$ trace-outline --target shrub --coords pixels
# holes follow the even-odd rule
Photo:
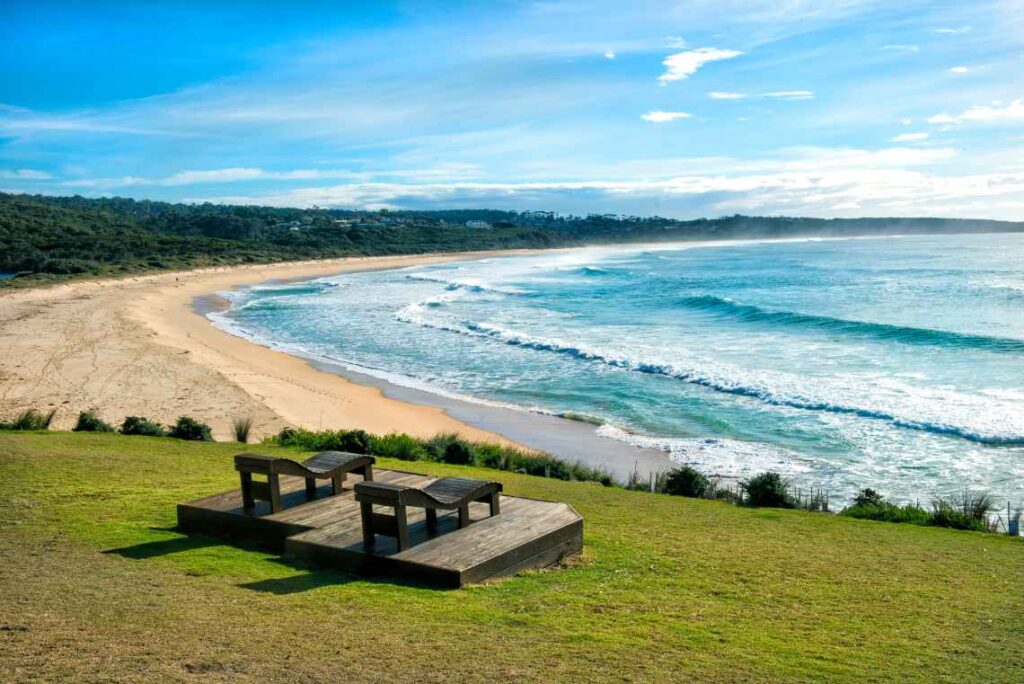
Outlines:
[[[160,437],[166,436],[167,432],[163,426],[144,417],[132,416],[127,416],[121,427],[120,432],[125,435],[136,435]]]
[[[428,440],[418,439],[405,434],[392,434],[380,436],[369,435],[362,430],[344,431],[313,431],[289,427],[281,430],[277,435],[266,439],[266,443],[297,447],[309,451],[365,449],[364,453],[410,460],[424,460],[453,463],[475,463],[485,467],[568,480],[594,481],[606,486],[614,484],[612,477],[604,470],[588,467],[578,463],[570,463],[546,454],[525,451],[502,445],[462,440],[456,433],[438,434]]]
[[[193,441],[213,441],[210,427],[206,424],[187,416],[181,416],[175,424],[169,431],[168,436],[179,439]]]
[[[789,492],[789,484],[776,472],[766,472],[739,483],[745,494],[745,503],[751,506],[760,507],[795,508],[795,503]]]
[[[406,434],[393,433],[385,435],[372,437],[370,443],[370,453],[379,456],[395,458],[408,461],[420,460],[426,457],[426,453],[419,441]]]
[[[450,442],[446,447],[442,459],[445,463],[461,465],[467,465],[472,463],[474,458],[473,451],[470,445],[462,441],[458,440]]]
[[[248,443],[249,437],[253,422],[251,418],[245,417],[247,418],[236,418],[233,422],[233,432],[236,442],[244,443]]]
[[[358,430],[344,431],[340,433],[340,450],[353,453],[362,454],[366,454],[370,453],[371,445],[371,439],[369,434],[363,430],[357,429]]]
[[[56,409],[53,409],[46,414],[41,413],[35,409],[28,409],[17,416],[13,422],[5,423],[0,423],[0,429],[31,431],[47,430],[49,427],[56,413]]]
[[[115,428],[101,419],[91,410],[84,411],[79,414],[77,422],[73,429],[76,432],[115,432]]]
[[[994,501],[989,494],[972,494],[968,492],[964,492],[959,502],[947,499],[936,499],[932,505],[932,517],[930,523],[935,526],[946,527],[956,529],[989,532],[995,530],[995,524],[989,517],[995,506]]]
[[[931,524],[932,516],[929,512],[914,504],[899,505],[884,501],[876,503],[854,504],[842,510],[840,515],[856,518],[898,523],[905,523],[923,525]]]
[[[673,495],[691,497],[704,497],[710,486],[710,482],[706,476],[690,466],[682,466],[668,471],[665,480],[664,492]]]
[[[884,503],[884,500],[882,496],[874,490],[870,488],[865,488],[858,493],[853,502],[853,506],[866,506],[879,505]]]

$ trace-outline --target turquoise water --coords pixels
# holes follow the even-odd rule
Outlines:
[[[740,243],[706,247],[671,245],[600,248],[335,276],[305,283],[259,287],[230,293],[232,309],[212,316],[221,326],[265,344],[436,392],[539,411],[592,417],[601,435],[669,451],[674,459],[717,475],[741,477],[773,468],[801,487],[821,487],[841,501],[867,485],[897,499],[927,499],[972,488],[1017,501],[1024,498],[1024,234]]]

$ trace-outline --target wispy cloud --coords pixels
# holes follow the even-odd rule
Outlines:
[[[613,50],[606,50],[603,54],[604,57],[609,60],[615,60],[617,56],[615,51]]]
[[[693,117],[689,113],[678,111],[670,111],[654,110],[641,115],[641,119],[654,123],[663,123]]]
[[[920,52],[920,48],[918,45],[910,44],[890,44],[882,46],[882,49],[889,51],[908,54]]]
[[[951,73],[956,74],[966,74],[971,70],[966,66],[959,65],[961,66],[955,66],[947,70]]]
[[[908,133],[900,134],[892,138],[891,141],[896,143],[921,141],[929,138],[930,134],[926,132],[918,132],[914,133]]]
[[[814,99],[815,95],[813,91],[805,90],[794,90],[790,91],[776,91],[763,93],[763,97],[790,100],[801,100]]]
[[[15,169],[13,170],[0,170],[0,179],[9,180],[48,180],[54,177],[46,172],[30,169]]]
[[[282,171],[270,171],[260,168],[233,167],[221,169],[183,171],[161,178],[147,178],[134,176],[70,179],[61,184],[68,187],[108,188],[138,186],[178,186],[232,183],[259,180],[309,180],[365,178],[365,174],[360,174],[344,169],[319,170],[315,169],[301,169]]]
[[[737,100],[751,98],[764,98],[790,100],[807,100],[815,98],[815,92],[808,90],[794,90],[790,91],[775,91],[751,94],[734,92],[713,91],[708,93],[710,98],[716,100]]]
[[[711,62],[732,59],[744,54],[736,50],[707,47],[676,53],[665,58],[662,63],[666,71],[657,79],[663,84],[688,78],[695,73],[704,65]]]
[[[972,26],[962,26],[960,27],[946,27],[931,29],[935,33],[949,35],[960,35],[968,33],[972,30]]]

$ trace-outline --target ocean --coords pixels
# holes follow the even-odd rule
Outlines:
[[[581,420],[599,436],[662,451],[711,475],[737,479],[773,469],[804,490],[827,490],[834,502],[848,501],[858,490],[868,486],[896,500],[922,502],[968,490],[991,492],[999,501],[1024,501],[1024,234],[735,242],[701,246],[682,243],[591,248],[340,275],[306,282],[264,285],[225,293],[231,308],[208,314],[218,326],[262,344],[438,395]]]

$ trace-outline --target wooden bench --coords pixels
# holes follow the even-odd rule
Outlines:
[[[368,546],[374,545],[376,533],[396,537],[399,552],[410,547],[406,507],[411,506],[425,508],[427,529],[432,533],[437,530],[437,510],[458,510],[458,527],[463,528],[469,524],[469,504],[476,501],[488,503],[490,507],[490,516],[500,514],[500,501],[501,483],[457,477],[449,477],[439,479],[421,488],[374,482],[363,482],[355,484],[355,499],[360,502],[364,543]],[[394,509],[394,515],[381,514],[373,511],[373,505],[390,507]]]
[[[339,494],[347,474],[353,472],[361,474],[364,481],[372,481],[374,456],[336,451],[324,451],[300,463],[291,459],[246,453],[234,456],[235,468],[240,474],[243,509],[250,510],[255,506],[256,499],[270,502],[271,514],[281,510],[280,475],[288,475],[306,478],[306,499],[316,498],[316,479],[332,479],[332,495]],[[267,482],[253,481],[253,473],[267,476]]]

